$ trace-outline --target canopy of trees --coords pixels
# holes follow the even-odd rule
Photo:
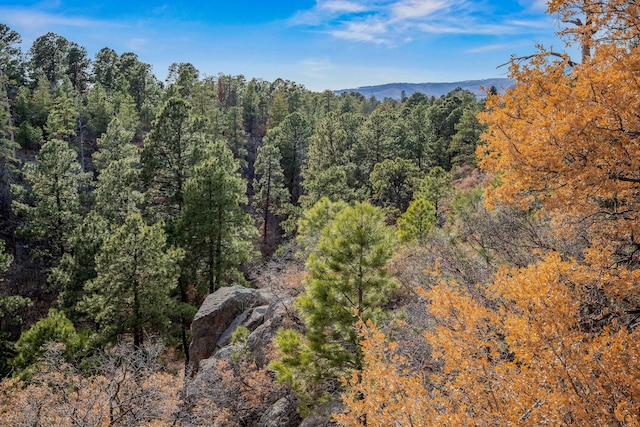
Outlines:
[[[36,422],[49,425],[133,425],[146,423],[180,425],[180,410],[178,389],[183,380],[160,369],[155,339],[163,339],[171,362],[187,362],[191,320],[206,295],[230,284],[256,285],[258,276],[275,262],[284,277],[289,266],[298,264],[304,272],[292,280],[291,310],[300,322],[279,332],[276,342],[280,352],[261,365],[247,354],[236,355],[237,365],[223,368],[225,389],[236,393],[206,413],[222,425],[231,425],[233,414],[244,402],[259,401],[263,409],[268,391],[286,388],[297,397],[301,412],[310,413],[322,402],[359,389],[357,378],[366,378],[375,361],[361,338],[363,321],[391,327],[403,315],[399,298],[411,291],[396,268],[404,254],[414,251],[420,258],[435,239],[483,247],[486,277],[493,272],[501,249],[499,239],[517,246],[506,234],[477,232],[508,217],[491,214],[468,189],[486,181],[476,167],[479,155],[485,169],[504,181],[490,198],[498,204],[529,201],[533,210],[567,195],[558,176],[544,176],[546,188],[511,187],[512,169],[529,173],[519,162],[533,161],[535,146],[508,164],[496,128],[518,142],[525,122],[539,120],[538,132],[546,131],[541,108],[520,109],[521,123],[505,119],[527,86],[523,83],[503,98],[480,99],[461,89],[436,99],[419,94],[401,100],[368,98],[356,93],[311,92],[295,82],[279,79],[272,82],[224,74],[205,76],[190,63],[173,63],[162,83],[134,52],[119,53],[105,46],[91,59],[82,45],[51,32],[40,36],[22,53],[19,34],[0,23],[0,377],[0,416],[17,425]],[[617,184],[630,186],[607,191],[601,181],[588,181],[603,192],[586,194],[572,214],[587,216],[589,202],[607,211],[591,218],[601,234],[588,234],[594,267],[598,251],[615,240],[618,253],[634,259],[633,231],[613,229],[633,202],[633,163],[626,169],[599,164]],[[635,301],[619,289],[597,313],[634,313]],[[595,134],[597,128],[633,121],[631,113],[598,122],[606,111],[600,109],[581,124]],[[605,162],[602,144],[583,154],[574,143],[573,154],[559,150],[555,163],[580,162],[579,154]],[[524,241],[526,217],[519,210],[510,233]],[[261,391],[253,396],[245,381],[250,373]],[[569,105],[557,100],[544,107],[568,112]],[[541,83],[547,66],[541,62],[522,75],[538,70]],[[628,100],[606,106],[615,112],[633,103]],[[615,271],[632,275],[631,260]],[[488,126],[484,147],[475,155],[481,135]],[[452,260],[463,251],[451,249],[443,259]],[[355,373],[353,388],[340,382]],[[552,89],[539,83],[535,97]],[[560,73],[555,85],[572,81]],[[505,347],[506,335],[490,345]],[[578,116],[565,115],[566,122],[577,123]],[[425,275],[426,260],[414,279]],[[597,96],[606,97],[604,81]],[[355,395],[366,402],[364,390]],[[233,387],[232,378],[245,383]]]

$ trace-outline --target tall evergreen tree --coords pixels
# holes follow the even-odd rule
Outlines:
[[[95,258],[101,249],[105,238],[109,233],[109,223],[95,211],[92,211],[75,227],[68,238],[67,251],[63,254],[59,264],[51,269],[51,273],[48,278],[48,282],[59,289],[58,300],[59,307],[71,321],[76,322],[86,320],[86,314],[79,310],[77,305],[83,298],[86,293],[84,289],[85,284],[96,277],[96,267]]]
[[[206,157],[195,169],[193,174],[185,184],[185,200],[184,211],[181,217],[181,232],[184,246],[198,263],[197,268],[202,271],[202,281],[211,293],[221,286],[231,281],[243,281],[237,266],[250,258],[252,247],[251,240],[255,232],[250,216],[243,211],[243,205],[247,204],[246,193],[246,185],[239,172],[239,165],[229,149],[221,141],[210,145]]]
[[[155,113],[156,107],[160,101],[161,90],[160,89],[160,84],[151,71],[151,65],[141,62],[136,54],[131,52],[127,52],[122,54],[117,62],[118,66],[118,78],[117,83],[120,87],[119,90],[126,90],[133,100],[143,128],[148,129],[149,125],[156,115]]]
[[[22,309],[30,305],[31,301],[27,298],[16,295],[1,295],[0,300],[0,375],[4,376],[9,373],[9,361],[15,354],[15,347],[11,337],[11,328],[18,328],[22,322],[21,313]],[[4,281],[4,276],[13,260],[13,257],[5,251],[5,244],[3,240],[0,240],[0,282]]]
[[[120,224],[132,213],[139,212],[144,202],[144,195],[140,181],[139,157],[132,154],[132,156],[113,161],[105,168],[101,172],[97,179],[95,186],[95,210],[111,224]]]
[[[185,253],[180,249],[167,248],[165,236],[161,222],[148,227],[139,214],[134,214],[127,218],[123,225],[112,230],[112,234],[106,237],[102,249],[96,257],[96,278],[86,284],[85,288],[89,295],[81,304],[81,308],[93,315],[103,339],[111,342],[123,333],[131,333],[133,338],[133,346],[137,348],[143,344],[145,333],[161,333],[166,331],[175,305],[170,295],[171,291],[176,288],[179,274],[179,263]]]
[[[351,201],[361,199],[361,186],[357,179],[357,172],[358,166],[352,160],[354,155],[353,148],[350,144],[354,142],[350,137],[347,130],[342,126],[350,123],[348,119],[344,120],[331,111],[317,123],[309,144],[308,159],[303,169],[304,184],[305,192],[303,206],[313,206],[323,195],[333,200],[342,200]]]
[[[109,94],[115,90],[117,79],[119,75],[119,56],[113,49],[104,47],[95,56],[93,63],[93,82],[100,84]]]
[[[45,127],[48,139],[62,139],[71,144],[77,133],[77,129],[79,113],[76,100],[77,94],[74,90],[69,79],[65,76],[55,93]]]
[[[10,186],[14,181],[17,171],[17,167],[16,150],[18,146],[15,140],[15,129],[9,99],[6,90],[6,77],[0,73],[0,211],[3,215],[3,217],[7,217],[10,212],[11,200]]]
[[[270,111],[269,117],[268,128],[274,128],[280,125],[280,124],[289,113],[286,101],[281,93],[277,92],[274,96]]]
[[[52,108],[53,101],[50,88],[50,83],[46,76],[42,73],[37,76],[36,86],[33,92],[31,102],[29,106],[30,107],[27,113],[29,120],[33,122],[34,125],[43,128],[46,124]]]
[[[87,56],[87,51],[84,46],[80,46],[74,42],[70,42],[67,54],[67,72],[66,74],[70,80],[75,90],[79,93],[83,93],[87,88],[89,77],[88,69],[90,64],[90,60]]]
[[[420,172],[417,165],[410,160],[400,158],[392,159],[388,159],[376,164],[370,176],[370,180],[376,202],[383,206],[387,206],[393,208],[398,215],[406,211],[413,197],[414,190],[418,183]]]
[[[12,86],[21,84],[24,80],[24,66],[20,48],[21,39],[20,35],[5,24],[0,23],[0,78],[4,78],[4,84],[10,83]]]
[[[158,114],[153,128],[146,139],[142,154],[142,160],[144,165],[143,176],[148,186],[148,196],[151,203],[150,208],[159,211],[153,213],[153,217],[165,219],[177,218],[181,213],[184,203],[185,184],[200,156],[205,137],[201,131],[201,123],[194,120],[190,113],[190,108],[186,101],[175,97],[169,99]]]
[[[23,233],[31,240],[36,255],[51,261],[59,260],[68,247],[68,239],[72,231],[81,221],[80,189],[88,183],[89,175],[82,172],[80,164],[76,160],[77,154],[66,142],[54,139],[44,144],[36,157],[36,164],[29,163],[24,166],[23,175],[31,191],[14,184],[11,189],[18,197],[13,203],[15,212],[24,216],[24,222],[18,230]]]
[[[433,206],[440,224],[442,224],[444,218],[442,217],[443,211],[443,203],[452,191],[451,178],[451,174],[445,171],[442,167],[437,166],[432,168],[426,176],[419,181],[415,194],[415,199],[423,199],[429,201]]]
[[[147,188],[145,198],[147,215],[157,220],[161,219],[165,221],[165,229],[170,243],[186,246],[184,230],[179,229],[179,222],[184,213],[188,179],[193,176],[195,165],[201,160],[204,143],[204,132],[206,122],[193,116],[189,104],[181,98],[171,97],[164,105],[157,116],[154,125],[145,142],[141,156],[143,165],[142,176]],[[187,332],[191,315],[181,310],[189,303],[188,287],[190,282],[186,275],[191,273],[190,269],[184,268],[179,279],[178,294],[181,305],[180,319],[183,351],[188,359],[188,345]],[[190,258],[184,262],[191,262]]]
[[[30,66],[34,77],[43,74],[51,85],[50,90],[54,90],[68,71],[68,61],[67,57],[69,50],[69,41],[64,37],[49,31],[48,33],[37,38],[33,43],[29,51],[31,59]]]
[[[242,166],[246,166],[246,158],[247,154],[246,143],[246,136],[243,124],[243,111],[242,107],[235,106],[228,109],[225,119],[226,124],[225,135],[227,143],[235,158],[239,160]]]
[[[393,233],[391,228],[385,225],[382,211],[366,203],[358,203],[342,210],[322,231],[317,252],[312,252],[307,261],[308,277],[305,281],[305,292],[296,303],[306,327],[304,338],[291,330],[280,330],[276,338],[276,344],[284,356],[272,365],[279,380],[291,384],[296,391],[303,409],[309,409],[321,402],[322,397],[317,395],[317,384],[336,382],[342,376],[348,376],[353,369],[362,369],[363,363],[356,323],[359,318],[365,320],[378,318],[382,307],[397,284],[385,271],[385,265],[393,253]]]
[[[99,137],[106,132],[109,123],[113,117],[115,108],[113,103],[106,89],[99,83],[95,83],[89,92],[87,99],[87,110],[89,117],[88,123],[95,135]]]
[[[397,156],[400,145],[397,137],[398,129],[398,116],[392,104],[386,103],[378,106],[367,118],[358,131],[359,139],[356,154],[360,171],[360,176],[364,179],[363,184],[369,187],[368,177],[376,164],[388,159],[392,159]]]
[[[194,94],[195,88],[199,75],[199,71],[190,63],[172,63],[169,67],[167,79],[166,80],[168,85],[167,92],[168,96],[176,96],[186,100],[191,100]]]
[[[429,121],[427,117],[427,112],[428,106],[424,103],[419,103],[410,109],[409,113],[405,121],[405,125],[407,129],[407,137],[403,144],[402,157],[413,160],[422,171],[429,165],[428,152],[428,148],[430,135],[430,130]]]
[[[219,103],[217,97],[217,90],[215,82],[212,78],[208,77],[195,82],[193,95],[191,100],[192,110],[193,114],[205,120],[206,124],[206,132],[211,138],[216,139],[223,137],[224,123],[224,116],[219,107]]]
[[[282,166],[285,177],[285,183],[291,195],[291,203],[295,205],[302,194],[302,177],[301,173],[303,165],[306,159],[306,153],[311,133],[310,124],[301,113],[295,112],[286,116],[279,126],[266,135],[279,149],[282,156]]]
[[[139,149],[132,143],[135,136],[135,124],[130,118],[126,117],[126,113],[119,112],[116,116],[112,118],[106,130],[106,133],[97,139],[97,146],[98,150],[93,154],[93,160],[98,171],[106,169],[111,162],[134,156],[139,156]]]
[[[478,113],[482,110],[480,104],[478,104],[465,109],[459,121],[454,127],[456,132],[453,136],[448,150],[451,157],[451,161],[452,167],[467,165],[475,166],[477,163],[476,149],[480,142],[480,137],[486,127],[481,124],[477,117]]]
[[[252,136],[260,133],[263,124],[261,121],[262,118],[260,112],[260,98],[258,95],[258,83],[256,79],[252,79],[248,84],[243,97],[242,102],[243,124],[243,128],[249,136]]]
[[[255,179],[253,184],[254,196],[254,205],[261,220],[262,243],[265,248],[268,242],[270,220],[275,215],[282,213],[289,200],[289,194],[284,184],[284,176],[281,165],[281,156],[278,148],[272,144],[265,144],[259,148],[255,164]]]

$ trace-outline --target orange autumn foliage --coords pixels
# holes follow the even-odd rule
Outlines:
[[[479,116],[488,128],[478,153],[482,168],[496,175],[496,185],[487,190],[488,203],[506,203],[551,217],[558,237],[584,236],[587,248],[577,259],[541,246],[540,260],[519,268],[501,268],[490,284],[479,284],[473,289],[443,280],[426,293],[438,325],[425,335],[432,348],[432,374],[404,369],[408,362],[397,355],[396,349],[373,324],[363,329],[363,346],[366,368],[352,378],[343,399],[348,409],[336,418],[345,426],[504,426],[573,425],[640,426],[640,193],[640,46],[640,5],[627,0],[600,2],[551,0],[548,8],[573,26],[563,31],[583,46],[582,65],[543,49],[525,62],[514,59],[510,71],[518,83],[505,94],[489,97],[487,111]]]
[[[593,284],[592,271],[571,261],[564,261],[555,253],[526,268],[501,270],[481,301],[454,284],[440,283],[425,294],[432,300],[431,311],[438,321],[433,331],[425,335],[431,346],[435,365],[441,364],[434,374],[410,371],[407,358],[396,354],[396,344],[386,342],[383,333],[373,325],[363,328],[363,351],[367,368],[353,376],[343,397],[348,410],[335,418],[344,426],[416,426],[520,425],[527,426],[550,425],[640,425],[640,341],[637,332],[614,324],[604,326],[595,334],[585,320],[582,302],[589,299]]]
[[[588,62],[575,66],[567,73],[568,59],[550,62],[544,50],[526,65],[513,63],[512,72],[517,81],[517,85],[503,96],[490,97],[487,112],[480,115],[489,130],[484,136],[486,145],[478,150],[483,168],[500,176],[500,185],[488,192],[489,201],[497,200],[530,208],[541,208],[556,221],[559,236],[571,236],[580,229],[587,230],[590,246],[584,253],[584,262],[600,275],[598,288],[605,296],[594,303],[615,312],[615,316],[603,312],[595,315],[621,318],[625,326],[634,326],[640,312],[640,288],[638,284],[640,260],[640,125],[637,113],[640,109],[640,46],[628,40],[639,37],[640,17],[636,3],[619,0],[588,5],[593,39],[589,42],[592,52]],[[576,2],[553,1],[550,6],[562,13],[565,19],[572,18]]]

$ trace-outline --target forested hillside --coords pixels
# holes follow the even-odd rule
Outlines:
[[[640,9],[634,2],[579,3],[554,0],[548,6],[566,22],[565,37],[583,49],[580,59],[541,49],[529,57],[512,59],[510,73],[517,84],[503,95],[491,90],[486,100],[459,88],[437,99],[416,93],[402,100],[366,98],[358,93],[314,93],[289,80],[266,81],[222,74],[206,76],[189,63],[172,64],[164,83],[133,53],[104,48],[92,59],[80,43],[49,32],[37,39],[26,53],[19,50],[20,35],[0,23],[0,270],[0,425],[141,425],[228,426],[267,425],[261,417],[286,395],[309,425],[379,426],[556,425],[640,425],[640,308],[638,256],[638,115],[640,98],[638,30]],[[268,288],[285,308],[276,337],[256,352],[245,326],[234,329],[231,353],[217,364],[215,380],[196,398],[196,366],[190,362],[191,322],[207,295],[234,284]]]

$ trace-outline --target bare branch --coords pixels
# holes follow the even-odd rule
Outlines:
[[[567,64],[572,68],[580,64],[575,62],[569,58],[566,54],[559,53],[554,51],[549,51],[551,52],[546,52],[541,55],[555,56],[567,60]],[[495,68],[500,68],[508,65],[513,62],[522,62],[527,61],[542,54],[531,54],[533,55],[522,56],[513,58],[508,62],[499,65]]]

